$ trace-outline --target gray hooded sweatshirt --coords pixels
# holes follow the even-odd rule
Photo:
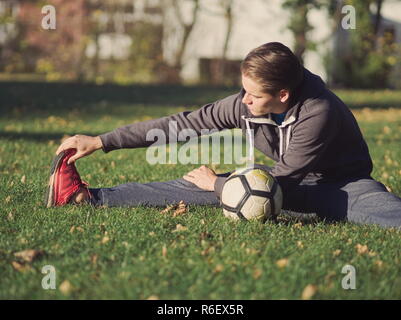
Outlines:
[[[202,129],[227,129],[240,128],[250,141],[252,151],[254,146],[268,157],[276,161],[270,172],[278,181],[284,194],[289,192],[303,180],[313,182],[333,182],[356,177],[369,177],[372,170],[372,161],[366,144],[354,116],[346,105],[333,93],[327,89],[321,78],[304,69],[304,77],[302,82],[293,94],[283,122],[279,125],[271,118],[271,114],[256,117],[251,114],[246,105],[241,102],[245,93],[243,89],[238,93],[206,105],[194,111],[187,111],[161,118],[132,124],[120,128],[108,133],[100,135],[105,153],[115,149],[147,147],[155,143],[146,139],[146,135],[149,130],[157,128],[163,130],[168,140],[170,133],[177,137],[177,132],[169,132],[169,122],[176,121],[178,133],[184,129],[194,129],[199,136]],[[215,184],[215,192],[219,199],[226,178],[218,177]],[[252,129],[254,134],[249,134]]]

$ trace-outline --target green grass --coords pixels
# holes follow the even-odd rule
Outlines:
[[[76,133],[99,134],[128,123],[171,114],[186,109],[191,109],[235,91],[221,88],[138,87],[134,88],[73,86],[60,87],[35,84],[6,84],[0,88],[1,105],[0,132],[0,217],[0,299],[146,299],[153,296],[163,299],[300,299],[307,284],[317,286],[313,299],[401,299],[400,231],[347,223],[327,224],[315,221],[298,221],[285,216],[275,224],[268,224],[232,222],[223,217],[221,209],[190,205],[189,213],[173,218],[171,214],[163,215],[158,208],[93,208],[89,206],[72,206],[44,209],[42,200],[53,155],[63,135]],[[401,194],[400,140],[401,136],[401,92],[338,92],[352,106],[370,149],[375,165],[373,176],[387,185],[397,196]],[[77,165],[82,177],[94,187],[110,186],[131,181],[145,182],[176,179],[199,165],[149,165],[145,160],[145,149],[115,151],[108,154],[98,152],[79,161]],[[23,272],[13,269],[14,253],[26,249],[44,250],[45,255],[28,265],[29,269]],[[356,290],[345,290],[341,288],[342,269],[347,263],[356,267]],[[57,290],[43,290],[41,268],[52,264],[56,269]],[[232,165],[215,165],[217,172],[229,171]],[[258,151],[256,161],[272,164]],[[178,224],[188,227],[185,231],[173,232]],[[286,267],[279,267],[276,262],[288,258]],[[367,252],[358,252],[358,245],[367,245]],[[67,280],[71,285],[69,289],[62,289]]]

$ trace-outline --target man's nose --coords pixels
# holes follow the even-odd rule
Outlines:
[[[247,94],[245,94],[242,100],[243,103],[246,104],[250,104],[251,102],[250,98],[249,100],[249,95]]]

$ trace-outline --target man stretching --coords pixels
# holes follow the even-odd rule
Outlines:
[[[187,204],[219,206],[222,188],[229,173],[217,175],[204,165],[188,173],[182,178],[170,181],[141,184],[132,182],[109,188],[90,189],[86,183],[82,182],[74,164],[75,161],[100,149],[106,152],[118,149],[148,147],[153,143],[145,138],[150,129],[159,129],[169,136],[169,121],[177,122],[177,130],[192,129],[200,135],[202,129],[225,129],[240,128],[249,137],[252,129],[251,148],[255,147],[277,163],[269,170],[281,186],[283,194],[283,209],[301,213],[314,213],[328,221],[346,220],[363,224],[377,224],[387,227],[401,227],[401,199],[386,190],[385,186],[371,177],[373,165],[368,149],[354,116],[345,104],[327,88],[321,79],[304,68],[290,49],[280,43],[274,42],[265,44],[251,51],[241,63],[242,87],[240,92],[204,106],[195,111],[178,113],[170,116],[128,125],[96,137],[77,135],[66,140],[59,147],[52,166],[46,201],[47,206],[60,206],[69,203],[80,203],[87,202],[93,205],[122,206],[162,206],[183,201]]]

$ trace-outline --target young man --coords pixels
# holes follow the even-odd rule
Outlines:
[[[82,182],[74,165],[75,161],[99,149],[108,152],[116,149],[146,147],[154,143],[145,139],[147,131],[157,128],[169,135],[169,121],[176,121],[178,132],[189,127],[200,134],[202,129],[213,129],[240,128],[248,134],[253,130],[254,135],[248,135],[253,145],[277,163],[269,170],[279,183],[283,192],[283,209],[303,213],[315,213],[320,217],[330,221],[346,220],[364,224],[377,224],[388,227],[401,227],[401,199],[386,190],[385,186],[371,178],[372,164],[367,145],[353,115],[344,103],[326,87],[322,79],[303,68],[291,50],[280,43],[267,43],[251,51],[241,64],[242,81],[243,87],[239,93],[207,105],[193,112],[182,112],[168,117],[132,124],[96,137],[77,135],[68,139],[59,146],[52,168],[47,199],[47,206],[57,206],[69,203],[89,202],[94,205],[123,206],[135,206],[140,205],[161,206],[182,200],[188,204],[211,205],[218,206],[222,188],[229,173],[218,175],[204,165],[188,173],[181,179],[143,184],[129,183],[110,188],[90,189]]]

